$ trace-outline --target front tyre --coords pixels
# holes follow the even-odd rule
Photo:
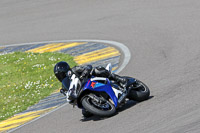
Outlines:
[[[116,110],[115,106],[109,101],[103,102],[98,103],[98,102],[93,99],[91,94],[89,94],[85,96],[84,97],[82,100],[82,106],[88,111],[93,114],[100,116],[106,117],[111,116],[115,114]]]
[[[88,111],[84,109],[82,109],[82,114],[84,118],[88,118],[94,115]]]
[[[150,94],[150,90],[149,89],[142,81],[136,80],[136,83],[135,81],[134,86],[132,90],[130,90],[128,98],[131,100],[134,100],[140,102],[148,99]]]

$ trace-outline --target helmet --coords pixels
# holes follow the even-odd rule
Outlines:
[[[69,64],[63,61],[60,61],[62,62],[58,62],[55,66],[54,69],[54,73],[57,78],[60,82],[63,82],[61,81],[69,75],[67,74],[69,70],[71,70],[69,65],[67,65]]]

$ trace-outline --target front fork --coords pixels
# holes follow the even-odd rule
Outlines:
[[[101,104],[106,102],[108,100],[106,100],[102,97],[97,97],[97,96],[93,94],[89,94],[91,95],[87,95],[93,100],[96,101],[96,102]]]

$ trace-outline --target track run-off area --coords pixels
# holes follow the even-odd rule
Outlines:
[[[200,72],[199,73],[200,65],[200,15],[199,10],[200,4],[200,0],[126,0],[128,1],[115,0],[89,1],[51,0],[47,1],[37,0],[32,1],[22,0],[18,1],[14,0],[1,0],[0,5],[0,47],[4,47],[4,45],[15,44],[30,42],[41,42],[49,40],[110,40],[122,43],[128,48],[131,53],[131,59],[119,74],[134,77],[141,80],[149,86],[152,98],[146,101],[139,103],[131,102],[123,108],[119,110],[118,114],[112,117],[104,119],[93,117],[89,119],[83,119],[81,115],[81,110],[67,105],[63,106],[55,111],[20,128],[10,131],[18,133],[37,132],[46,132],[75,133],[79,132],[90,133],[96,132],[103,133],[111,132],[122,133],[200,133]]]

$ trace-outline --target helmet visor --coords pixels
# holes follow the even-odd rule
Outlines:
[[[69,90],[70,84],[71,81],[69,77],[65,77],[62,81],[62,86],[63,84],[64,89]]]

